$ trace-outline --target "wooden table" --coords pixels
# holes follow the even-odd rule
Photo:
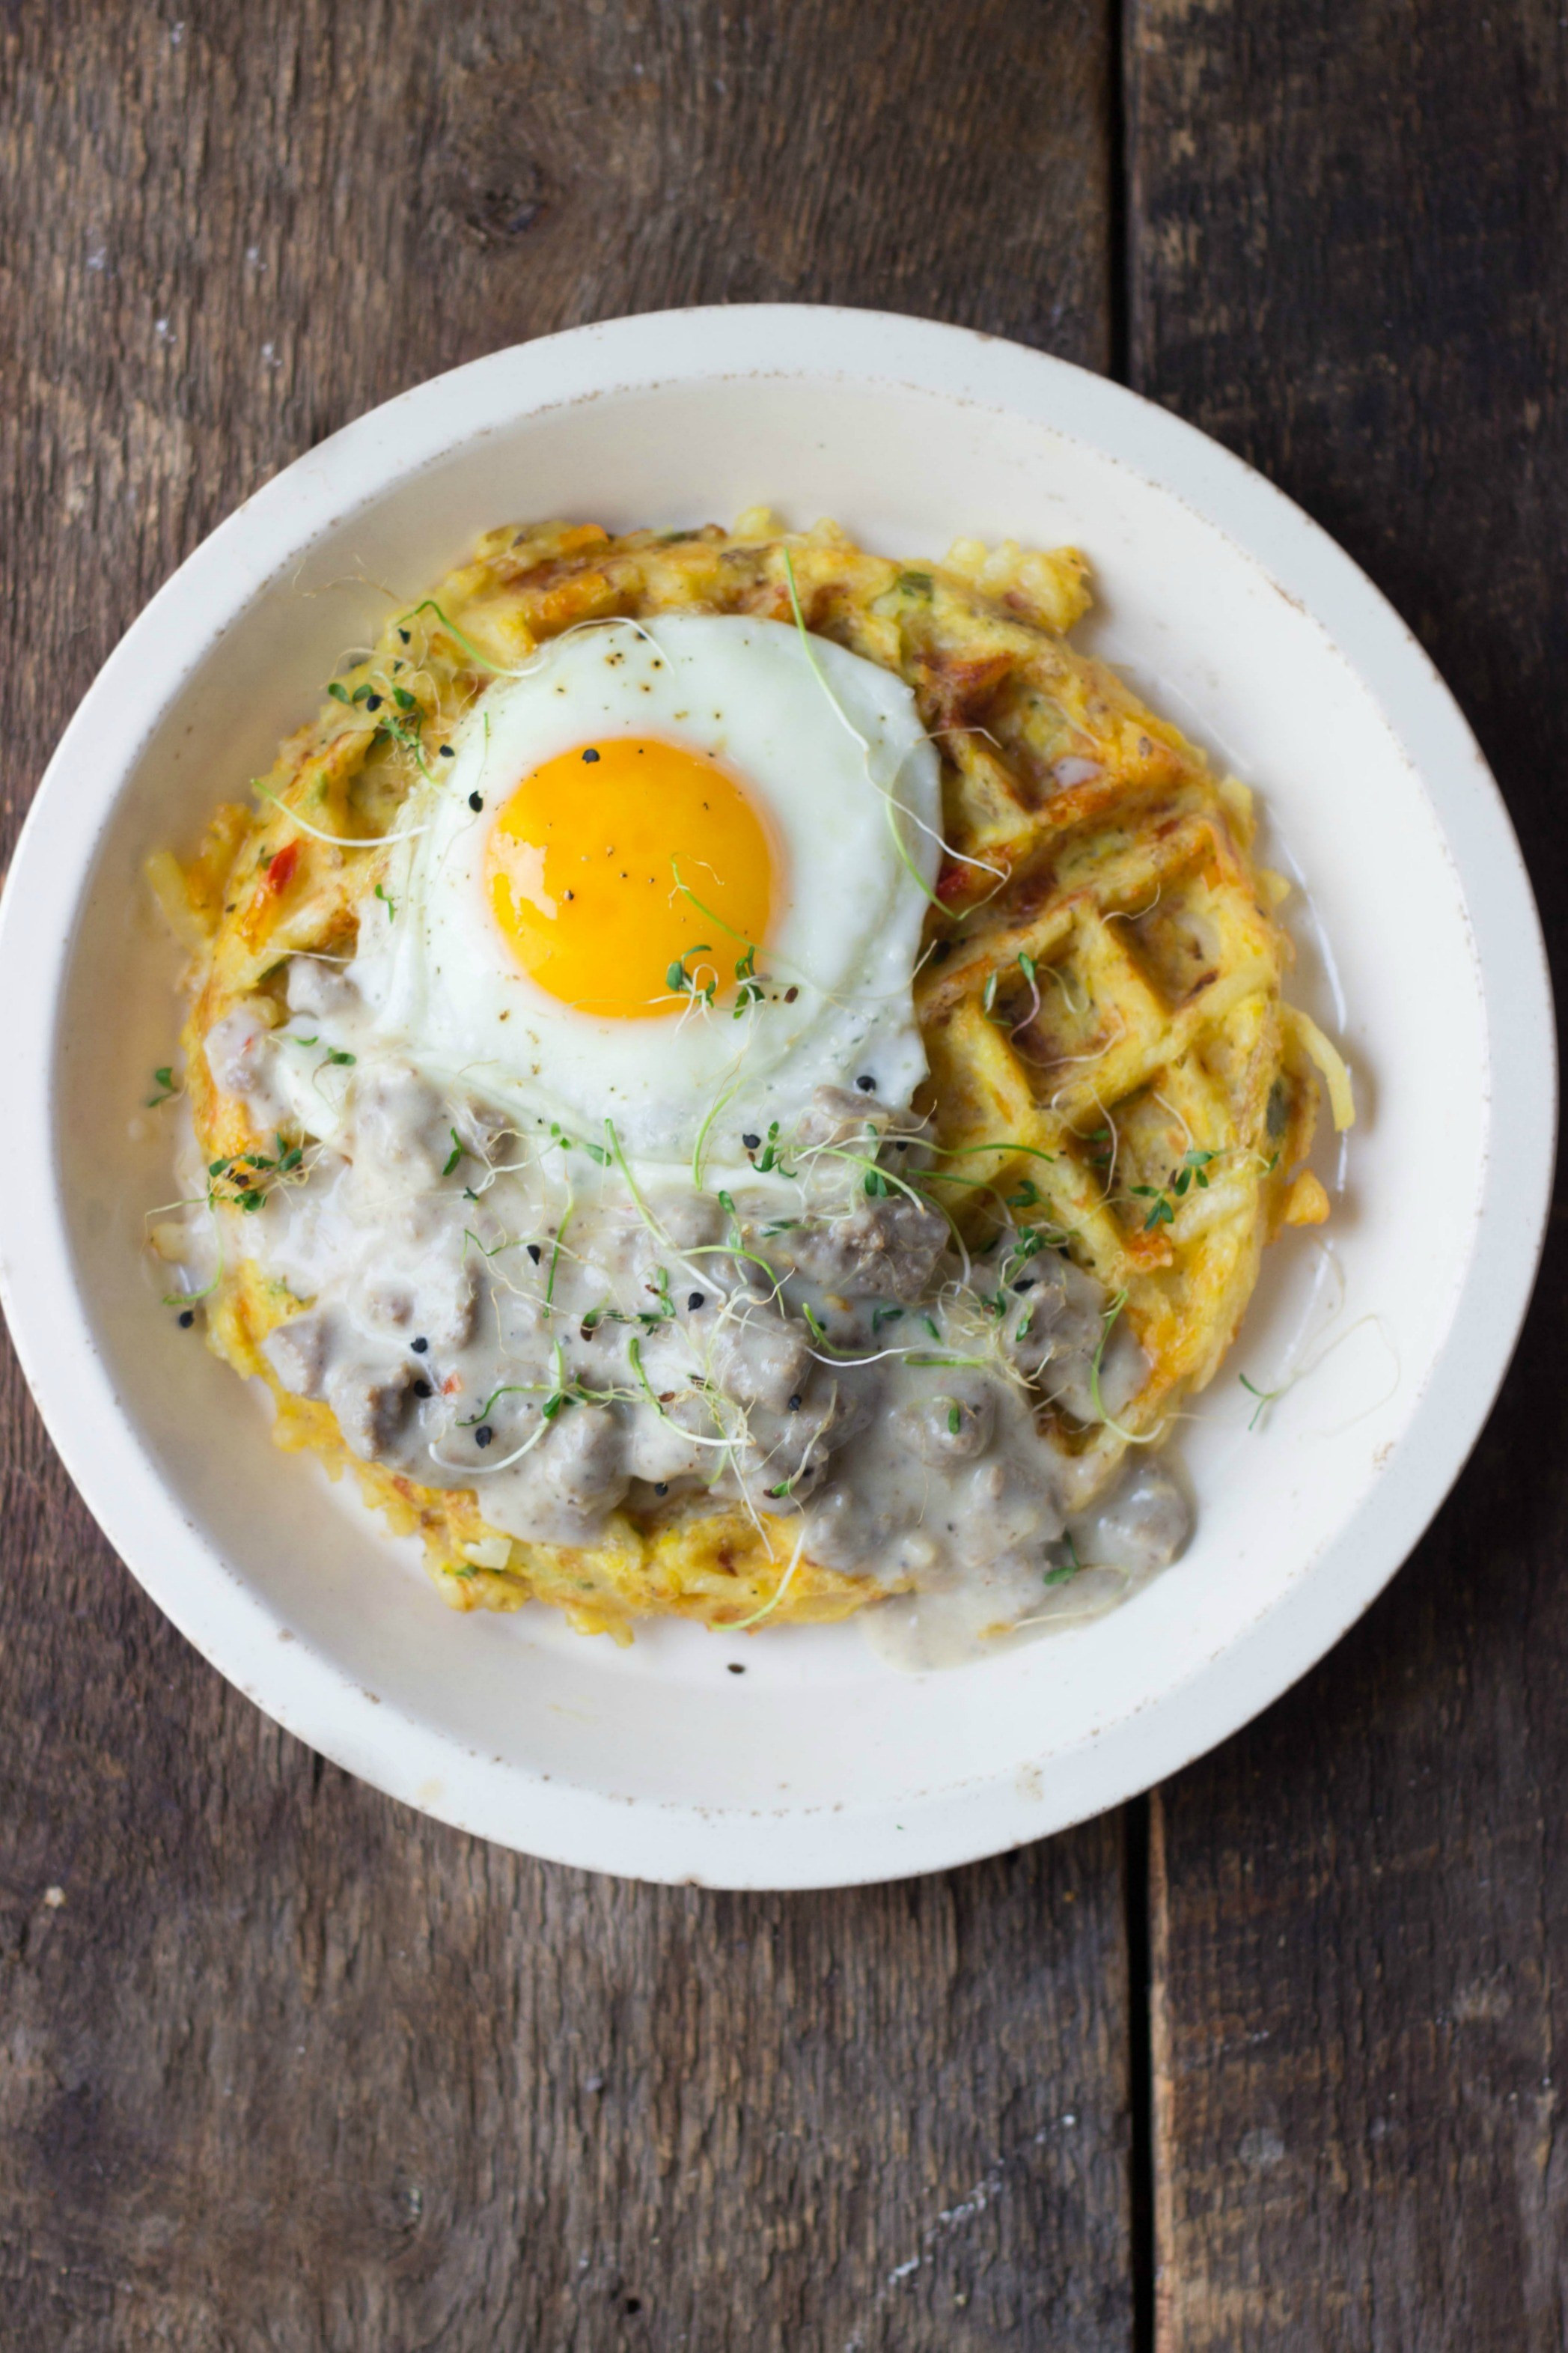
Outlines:
[[[1567,2343],[1568,2156],[1555,2074],[1568,1972],[1565,1252],[1555,1231],[1524,1346],[1474,1461],[1397,1584],[1308,1683],[1217,1754],[1123,1814],[978,1868],[879,1890],[792,1899],[627,1886],[522,1860],[422,1820],[325,1766],[228,1690],[160,1619],[96,1534],[8,1372],[0,1620],[0,2344],[15,2348],[478,2353],[630,2348],[885,2353],[1555,2349]],[[476,353],[590,318],[703,300],[819,299],[928,312],[1031,343],[1125,378],[1235,447],[1305,503],[1384,585],[1454,685],[1499,773],[1555,933],[1568,852],[1567,30],[1553,0],[0,0],[0,283],[7,375],[0,451],[9,627],[0,674],[5,825],[13,828],[66,716],[138,606],[203,534],[272,470],[374,402]]]

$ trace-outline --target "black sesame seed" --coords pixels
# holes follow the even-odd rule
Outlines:
[[[654,1487],[655,1494],[662,1497],[668,1495],[668,1482],[656,1482]]]
[[[732,1674],[743,1674],[746,1671],[744,1664],[731,1662],[728,1663],[728,1671]]]
[[[699,1291],[693,1291],[689,1294],[688,1306],[689,1311],[695,1312],[700,1309],[705,1303],[705,1294]]]
[[[483,809],[483,797],[476,790],[468,795],[468,805],[476,813]]]
[[[948,940],[941,940],[934,944],[931,954],[932,964],[943,963],[952,953],[952,943]]]
[[[412,1384],[414,1394],[421,1399],[428,1399],[433,1394],[432,1384],[423,1379],[417,1379]]]
[[[542,1255],[541,1246],[532,1243],[526,1245],[528,1256],[536,1266],[541,1262]]]
[[[748,1133],[742,1134],[742,1141],[745,1149],[750,1152],[760,1148],[761,1141],[760,1134]]]
[[[427,1352],[429,1345],[428,1337],[417,1336],[411,1341],[410,1345],[413,1351],[417,1354],[424,1354]]]
[[[784,993],[784,1002],[791,1005],[797,999],[799,993],[798,986],[791,986]]]
[[[455,756],[453,747],[448,744],[444,744],[439,747],[439,756],[449,759]]]
[[[482,1449],[489,1446],[494,1435],[492,1428],[487,1424],[481,1424],[474,1432],[476,1445]]]
[[[1036,1278],[1028,1275],[1014,1282],[1012,1287],[1016,1293],[1024,1293],[1034,1287]]]
[[[588,748],[584,751],[582,756],[584,763],[593,764],[599,762],[601,755],[597,749]]]
[[[800,1409],[803,1402],[803,1398],[801,1393],[795,1393],[788,1398],[788,1409],[792,1411]]]
[[[190,1328],[195,1323],[195,1314],[193,1310],[187,1309],[179,1314],[178,1322],[182,1328]]]
[[[366,698],[365,707],[368,711],[374,712],[381,707],[384,698],[377,694],[373,693]]]
[[[858,1089],[868,1093],[876,1092],[877,1082],[874,1077],[868,1074],[862,1074],[857,1078],[856,1082]]]

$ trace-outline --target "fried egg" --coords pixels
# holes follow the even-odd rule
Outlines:
[[[939,764],[903,681],[831,643],[771,620],[677,613],[653,625],[596,624],[551,641],[520,675],[497,682],[408,801],[377,900],[364,902],[353,977],[371,1011],[374,1042],[403,1053],[429,1076],[486,1096],[523,1133],[548,1127],[603,1146],[607,1121],[629,1160],[652,1167],[745,1168],[756,1137],[793,1122],[818,1085],[858,1086],[887,1102],[906,1102],[927,1067],[910,1002],[912,973],[940,849]]]

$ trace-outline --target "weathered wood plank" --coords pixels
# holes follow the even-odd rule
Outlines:
[[[0,2336],[16,2347],[322,2353],[374,2347],[940,2348],[1018,2344],[1119,2353],[1130,2344],[1125,1970],[1119,1827],[1104,1823],[1011,1861],[908,1887],[804,1901],[635,1889],[528,1863],[416,1819],[315,1761],[217,1682],[144,1602],[71,1496],[11,1369],[2,1399],[5,1485],[0,1546]],[[0,5],[0,301],[9,333],[0,441],[0,536],[12,618],[0,738],[6,836],[73,702],[142,600],[204,532],[270,470],[374,401],[479,352],[584,318],[672,302],[795,295],[927,310],[1103,364],[1109,352],[1107,12],[1069,0],[921,0],[893,16],[840,0],[549,0],[525,10],[489,0],[187,0],[153,9],[63,0],[47,9]]]
[[[1364,1624],[1300,1692],[1155,1801],[1152,1877],[1156,2182],[1162,2353],[1562,2347],[1568,2213],[1555,2056],[1568,1947],[1568,1862],[1555,1816],[1568,1763],[1562,1365],[1568,1300],[1560,1229],[1521,1357],[1478,1455],[1417,1556]],[[1536,0],[1489,12],[1446,0],[1304,7],[1295,0],[1134,0],[1127,51],[1131,165],[1131,342],[1133,381],[1258,462],[1340,536],[1394,597],[1455,685],[1503,782],[1559,954],[1568,839],[1559,816],[1567,744],[1563,341],[1568,242],[1563,204],[1564,32],[1561,10]]]

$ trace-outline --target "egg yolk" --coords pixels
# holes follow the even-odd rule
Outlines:
[[[759,812],[740,783],[712,758],[658,739],[611,738],[557,755],[532,771],[513,791],[492,824],[486,853],[486,886],[495,919],[514,957],[536,986],[584,1012],[616,1018],[668,1018],[711,985],[721,998],[754,968],[777,897],[777,857]]]

